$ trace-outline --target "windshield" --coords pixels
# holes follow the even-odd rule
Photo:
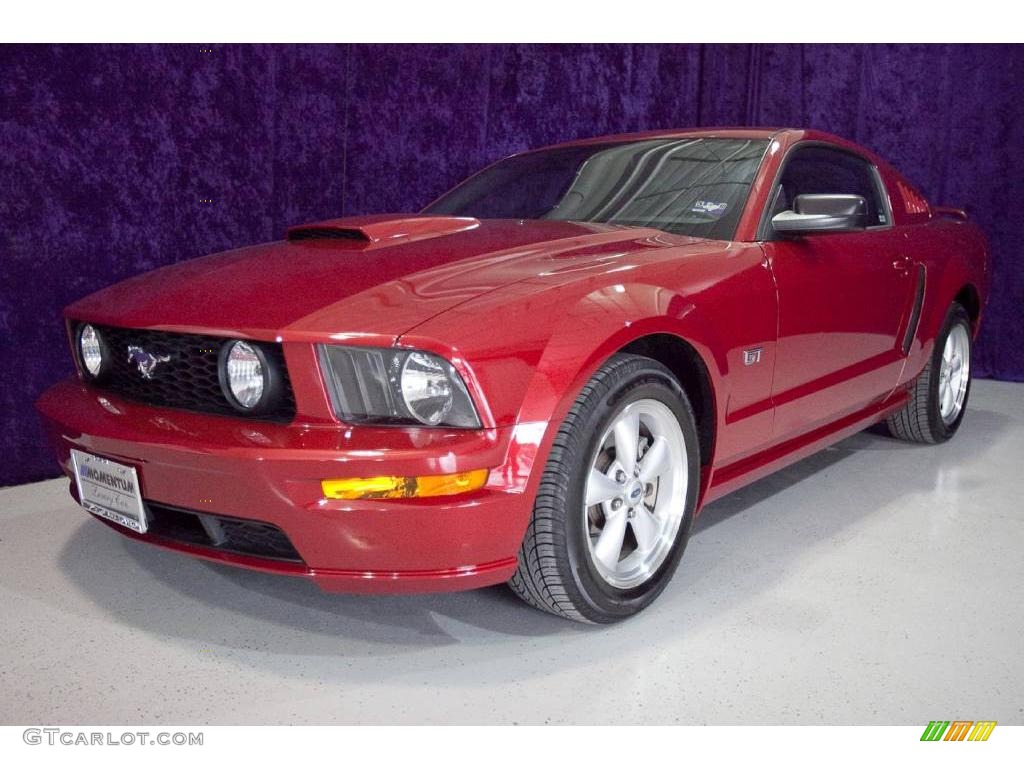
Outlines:
[[[678,234],[725,240],[732,238],[757,169],[768,143],[764,140],[700,138],[675,138],[564,147],[529,152],[505,159],[475,175],[434,202],[422,213],[487,218],[548,219],[652,227]]]

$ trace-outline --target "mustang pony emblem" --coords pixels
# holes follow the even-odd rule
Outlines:
[[[170,361],[170,355],[153,355],[142,348],[134,345],[127,347],[128,357],[128,361],[135,364],[144,379],[152,379],[153,369],[160,363]]]

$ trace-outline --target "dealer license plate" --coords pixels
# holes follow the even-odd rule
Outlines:
[[[147,525],[137,474],[135,468],[87,453],[72,449],[71,454],[80,503],[86,510],[140,533],[146,533]]]

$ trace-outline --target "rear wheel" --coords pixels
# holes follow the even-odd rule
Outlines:
[[[595,374],[583,389],[557,433],[542,479],[530,524],[520,552],[518,569],[509,586],[531,605],[563,617],[583,622],[610,623],[637,613],[655,599],[671,578],[685,546],[696,501],[699,479],[699,450],[693,414],[688,398],[667,368],[648,358],[625,354],[615,356]]]
[[[912,385],[908,405],[887,419],[888,430],[895,437],[913,442],[932,443],[944,442],[956,433],[964,417],[971,383],[972,343],[970,318],[962,305],[954,303],[950,308],[936,341],[932,356],[928,364]]]

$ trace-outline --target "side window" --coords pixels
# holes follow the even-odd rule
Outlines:
[[[776,189],[771,212],[773,216],[779,212],[792,209],[793,202],[798,194],[853,194],[863,196],[867,203],[869,226],[885,225],[889,223],[887,211],[883,201],[878,179],[871,165],[865,160],[849,153],[824,147],[814,146],[796,150],[786,163]]]

